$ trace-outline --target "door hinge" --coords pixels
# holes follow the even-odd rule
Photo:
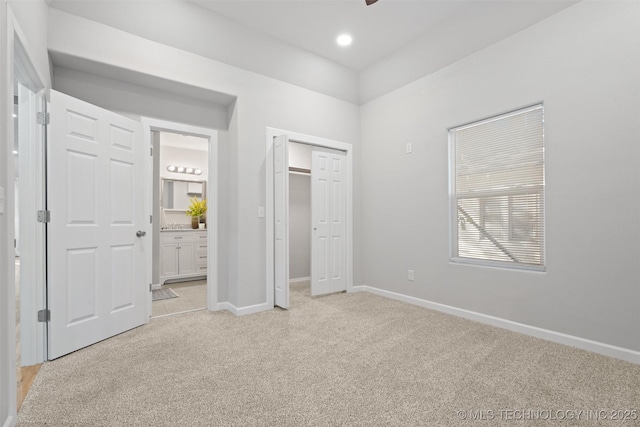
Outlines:
[[[41,125],[46,125],[50,124],[50,113],[46,112],[47,113],[42,112],[38,112],[40,113],[37,113],[37,123]]]
[[[150,282],[149,287],[149,292],[153,291],[152,290],[152,285]]]
[[[39,210],[37,213],[37,221],[41,223],[49,223],[51,219],[51,216],[50,211],[46,210]]]
[[[39,310],[37,314],[38,316],[38,322],[46,322],[50,321],[50,310],[46,309],[44,310]]]
[[[150,224],[154,223],[153,222],[153,215],[150,215]]]
[[[150,147],[150,156],[153,156],[153,147]]]

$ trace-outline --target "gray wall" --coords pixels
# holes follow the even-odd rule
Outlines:
[[[12,331],[15,331],[15,314],[9,307],[15,307],[15,300],[10,302],[11,298],[10,286],[12,283],[10,279],[11,270],[8,262],[10,253],[8,244],[13,226],[13,219],[9,220],[9,214],[0,214],[0,260],[0,299],[2,305],[0,309],[0,342],[5,343],[12,339]],[[0,170],[5,171],[9,170],[9,161],[8,157],[9,149],[6,145],[11,141],[6,130],[10,127],[8,121],[10,109],[9,97],[13,95],[12,86],[5,76],[5,70],[9,71],[7,64],[8,60],[6,33],[7,24],[6,9],[6,0],[0,0],[0,28],[4,29],[0,33],[0,62],[2,78],[0,82],[0,129],[3,129],[1,140],[4,144],[0,150]],[[15,405],[10,405],[15,387],[9,373],[15,372],[15,359],[11,357],[11,346],[3,344],[0,348],[0,424],[4,425],[15,412]],[[9,182],[9,174],[5,172],[0,177],[0,186],[7,192]],[[5,213],[7,208],[5,201]]]
[[[54,89],[112,111],[154,118],[198,126],[217,129],[226,129],[228,120],[226,106],[188,96],[160,90],[135,84],[127,83],[81,71],[55,67],[53,71],[54,78],[53,85]]]
[[[282,80],[307,89],[352,102],[358,101],[357,72],[286,42],[265,36],[261,33],[191,2],[159,1],[133,1],[119,2],[117,7],[109,0],[93,1],[54,1],[52,7],[85,17],[165,45],[192,52],[200,56],[231,64],[241,69],[256,70],[259,74]],[[163,67],[190,67],[186,64],[167,62]]]
[[[362,242],[365,285],[629,349],[640,350],[640,268],[640,160],[640,34],[638,2],[581,2],[511,37],[361,107],[361,132],[363,193]],[[449,262],[448,128],[541,101],[545,107],[546,181],[546,232],[547,272],[540,273],[453,264]],[[407,281],[407,269],[415,269],[415,282]],[[405,154],[405,143],[413,143],[413,154]]]
[[[219,157],[228,169],[227,200],[219,199],[228,217],[227,241],[219,243],[219,251],[225,251],[228,257],[228,301],[237,307],[265,304],[267,299],[266,279],[266,220],[257,216],[257,207],[266,205],[266,139],[266,127],[272,127],[351,143],[357,151],[359,140],[359,109],[357,105],[324,95],[287,83],[246,71],[182,50],[145,39],[141,37],[52,9],[49,15],[49,49],[54,55],[81,58],[93,63],[104,63],[118,69],[125,69],[173,82],[180,82],[189,87],[238,96],[231,116],[226,111],[230,128],[237,119],[236,131],[229,130],[227,158]],[[359,163],[354,161],[354,195],[359,196],[360,174]],[[359,256],[355,255],[354,282],[360,284]],[[360,219],[359,202],[354,202],[354,224]],[[355,253],[359,251],[359,228],[355,227]],[[166,67],[167,63],[180,65],[175,67]],[[141,50],[148,54],[140,55]]]
[[[289,275],[290,279],[304,278],[310,277],[311,243],[311,180],[309,175],[303,175],[291,173],[289,176],[289,242],[290,246],[289,267]]]

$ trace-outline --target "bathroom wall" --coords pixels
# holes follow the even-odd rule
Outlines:
[[[185,137],[180,135],[162,132],[160,134],[160,153],[159,166],[160,178],[168,178],[180,180],[190,180],[194,181],[205,180],[208,175],[208,152],[206,139],[192,137]],[[167,225],[176,224],[189,225],[192,219],[183,212],[176,212],[164,211],[164,220]],[[197,168],[202,170],[202,175],[197,175],[169,172],[166,167],[170,165],[181,166]],[[182,144],[190,148],[182,148],[178,146]],[[160,220],[162,224],[163,219],[161,212]]]

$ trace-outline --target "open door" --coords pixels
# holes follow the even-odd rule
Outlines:
[[[287,309],[289,306],[289,225],[288,220],[289,198],[289,185],[288,166],[289,164],[288,153],[289,144],[287,135],[282,135],[274,138],[274,236],[275,234],[274,261],[275,267],[274,271],[275,289],[275,305]]]
[[[146,302],[150,286],[145,281],[145,252],[152,248],[145,235],[149,225],[144,222],[144,182],[146,145],[142,144],[142,127],[140,123],[52,90],[48,146],[48,208],[50,212],[50,222],[47,228],[48,244],[48,307],[50,311],[48,359],[53,359],[141,325],[146,322]]]
[[[342,291],[346,290],[346,153],[339,151],[314,146],[312,150],[311,189],[312,210],[311,269],[311,295],[314,296]]]

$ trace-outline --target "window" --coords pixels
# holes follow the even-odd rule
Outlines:
[[[544,160],[543,105],[537,105],[455,128],[449,130],[451,185],[450,184],[452,227],[452,261],[540,270],[544,269]]]

